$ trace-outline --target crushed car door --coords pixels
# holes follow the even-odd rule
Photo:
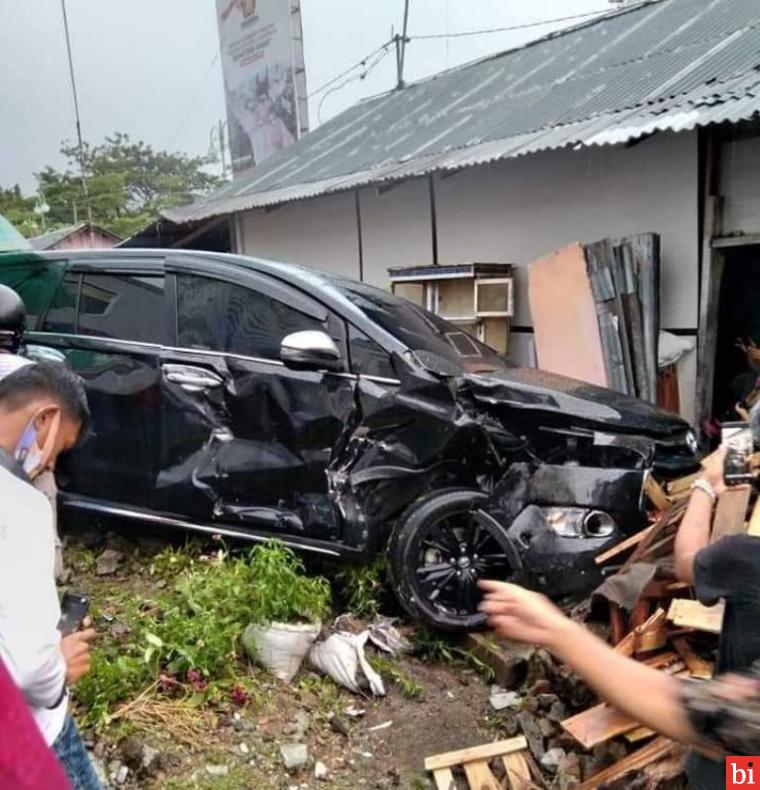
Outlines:
[[[157,484],[166,511],[197,522],[223,523],[252,532],[299,534],[325,540],[338,539],[339,524],[328,496],[326,470],[334,446],[354,408],[355,377],[348,372],[294,371],[280,362],[280,342],[290,333],[303,330],[322,330],[331,335],[346,360],[344,324],[318,302],[275,279],[247,271],[238,266],[221,264],[210,274],[175,261],[175,266],[178,348],[166,352],[162,361],[163,415],[162,465]]]

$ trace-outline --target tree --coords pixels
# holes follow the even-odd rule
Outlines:
[[[0,188],[0,214],[4,215],[20,232],[27,236],[37,234],[38,222],[34,212],[35,199],[24,197],[18,184],[8,189]]]
[[[84,195],[78,146],[63,142],[61,152],[67,159],[67,169],[60,171],[47,165],[38,175],[40,195],[49,206],[46,222],[50,229],[86,220],[90,206],[93,222],[120,236],[129,236],[152,221],[161,210],[189,202],[219,186],[224,180],[205,169],[213,162],[210,158],[158,150],[142,141],[132,142],[128,134],[116,133],[97,146],[84,144],[81,158],[90,199]],[[19,196],[22,204],[3,197],[11,193],[16,194],[14,190],[0,190],[0,210],[28,236],[41,232],[39,220],[33,213],[35,200]],[[2,206],[6,205],[20,213],[15,220]]]

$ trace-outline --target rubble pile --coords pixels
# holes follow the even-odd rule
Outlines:
[[[560,790],[617,787],[666,788],[686,786],[682,773],[683,747],[657,734],[597,699],[585,684],[544,650],[494,640],[487,635],[471,636],[471,646],[494,670],[497,680],[490,697],[492,716],[504,737],[524,736],[530,757],[532,781],[538,786]],[[597,563],[610,573],[588,601],[576,606],[570,613],[613,643],[616,651],[677,677],[708,678],[712,675],[711,657],[716,649],[722,611],[719,606],[708,609],[692,599],[691,588],[677,581],[673,569],[673,544],[678,526],[685,511],[692,477],[674,482],[665,488],[650,480],[646,490],[653,509],[650,525],[597,558]],[[740,525],[724,525],[728,532],[746,528],[742,516]]]

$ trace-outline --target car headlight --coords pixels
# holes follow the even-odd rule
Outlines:
[[[597,538],[609,537],[615,532],[616,526],[615,520],[608,514],[602,511],[596,511],[572,507],[551,507],[543,509],[547,524],[559,537],[574,538],[586,537]]]

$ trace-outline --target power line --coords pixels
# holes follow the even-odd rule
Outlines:
[[[387,42],[382,48],[374,53],[377,55],[374,61],[365,67],[364,72],[349,77],[340,84],[333,87],[324,94],[321,99],[317,109],[317,115],[318,123],[322,124],[321,111],[325,101],[329,96],[338,91],[353,81],[365,79],[380,63],[390,52],[390,48],[393,42],[393,40]]]
[[[206,81],[219,59],[220,55],[217,51],[204,72],[192,97],[182,115],[182,118],[166,150],[171,150],[175,145],[179,139],[190,117],[195,104],[202,91]]]
[[[82,134],[78,98],[69,31],[68,21],[65,0],[61,0],[65,36],[71,85],[75,112],[77,139],[78,137],[79,160],[83,193],[87,206],[88,221],[92,224],[92,214],[90,205],[84,157],[83,139]]]
[[[411,40],[447,39],[505,32],[514,31],[538,27],[550,24],[592,17],[600,17],[618,13],[614,10],[601,10],[599,11],[589,12],[567,16],[502,27],[460,32],[416,35],[410,37]]]
[[[358,68],[366,66],[368,60],[389,47],[395,40],[390,39],[373,51],[366,55],[359,61],[334,77],[310,93],[306,98],[309,99],[319,94]]]

